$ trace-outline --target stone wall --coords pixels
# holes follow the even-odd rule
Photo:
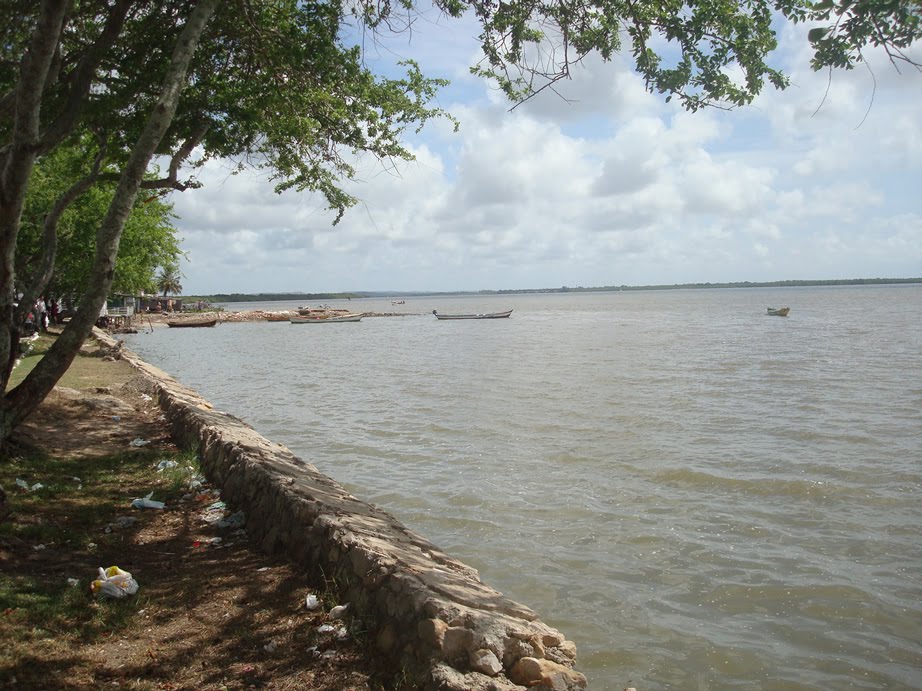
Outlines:
[[[203,472],[222,493],[223,500],[246,513],[248,535],[268,552],[282,554],[298,565],[333,579],[342,602],[349,603],[349,614],[362,619],[378,648],[394,657],[426,689],[466,691],[510,691],[514,689],[577,689],[587,687],[585,676],[573,670],[576,647],[558,631],[542,623],[531,609],[508,599],[481,581],[476,570],[450,557],[386,512],[349,494],[344,488],[281,445],[269,441],[239,419],[214,409],[205,399],[131,353],[121,349],[122,357],[152,382],[177,444],[198,451]],[[99,330],[95,336],[110,347],[118,344]]]

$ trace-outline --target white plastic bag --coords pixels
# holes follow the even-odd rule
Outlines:
[[[99,578],[91,583],[91,591],[98,596],[118,599],[135,594],[139,588],[138,584],[129,572],[124,571],[117,566],[112,566],[107,569],[99,568]]]
[[[141,508],[164,509],[166,505],[162,502],[156,501],[151,499],[153,492],[151,492],[143,498],[137,498],[132,501],[131,506],[134,508]]]

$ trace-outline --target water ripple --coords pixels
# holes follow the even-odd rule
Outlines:
[[[129,338],[129,347],[303,457],[481,572],[485,581],[532,607],[576,642],[592,688],[761,689],[922,689],[922,319],[922,287],[883,287],[681,291],[414,299],[405,306],[421,315],[320,328],[238,323],[211,330],[162,330]],[[430,310],[485,311],[513,307],[513,319],[490,322],[439,322]],[[763,315],[766,304],[792,304],[786,320]],[[348,304],[355,310],[387,311],[371,300]]]

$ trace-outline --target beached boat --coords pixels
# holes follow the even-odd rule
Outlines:
[[[218,323],[218,319],[201,319],[181,320],[167,321],[167,326],[174,328],[212,327],[213,327]]]
[[[785,307],[779,308],[767,307],[767,314],[771,316],[788,316],[790,309],[789,307]]]
[[[347,314],[326,315],[308,317],[304,316],[295,317],[293,316],[289,318],[292,324],[323,323],[346,322],[360,322],[364,314],[358,313],[347,313]]]
[[[491,319],[508,318],[511,314],[513,310],[510,310],[502,312],[486,313],[470,314],[439,314],[436,309],[432,311],[438,320],[450,320],[473,319]]]
[[[300,316],[306,317],[310,317],[334,313],[339,315],[344,314],[348,314],[352,313],[348,309],[340,308],[318,307],[320,308],[300,307],[296,310]]]

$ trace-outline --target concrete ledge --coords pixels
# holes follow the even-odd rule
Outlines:
[[[165,373],[143,361],[98,329],[94,336],[108,347],[120,347],[121,357],[151,381],[177,443],[198,452],[207,479],[221,489],[223,499],[246,512],[248,534],[268,552],[281,554],[307,569],[333,579],[342,602],[349,602],[351,615],[362,619],[380,650],[395,657],[424,688],[442,691],[508,691],[524,689],[550,689],[560,691],[587,687],[586,677],[574,670],[576,646],[556,630],[542,623],[534,612],[483,583],[476,570],[456,560],[382,510],[349,494],[344,488],[281,445],[272,443],[239,419],[215,410],[206,400]]]

